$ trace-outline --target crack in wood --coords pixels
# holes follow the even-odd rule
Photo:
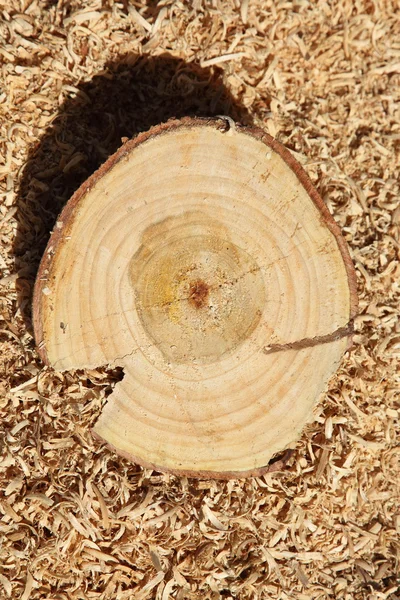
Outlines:
[[[221,283],[217,285],[208,285],[209,290],[216,290],[221,288],[225,286],[233,286],[237,284],[240,280],[244,279],[248,275],[263,271],[263,267],[253,267],[252,269],[235,278],[230,280],[226,280]],[[181,302],[190,301],[192,297],[191,295],[176,298],[173,300],[160,303],[155,303],[142,305],[142,308],[164,308]]]
[[[330,343],[351,335],[354,333],[354,321],[352,318],[346,326],[341,327],[329,334],[321,335],[310,338],[303,338],[299,340],[282,344],[272,344],[263,348],[263,352],[266,354],[270,354],[282,351],[291,350],[299,350],[312,347],[323,344]]]
[[[297,341],[280,344],[273,344],[262,348],[263,353],[267,355],[282,351],[293,350],[299,350],[333,342],[343,338],[354,334],[354,319],[351,319],[346,326],[341,327],[329,334],[321,335],[310,338],[303,338]],[[136,352],[147,350],[153,347],[158,347],[155,342],[150,344],[137,346],[129,352],[106,363],[99,364],[98,368],[102,367],[106,365],[114,367],[126,358],[133,356]],[[56,370],[56,365],[70,356],[69,354],[57,360],[53,365],[53,369]],[[82,346],[79,351],[85,348],[89,349],[97,346],[99,344],[95,344],[91,346]],[[76,368],[88,368],[83,366],[75,367]],[[111,335],[107,337],[113,337]]]
[[[247,276],[259,272],[265,271],[281,261],[286,260],[297,247],[293,249],[288,254],[281,257],[265,265],[261,266],[254,267],[251,269],[232,279],[227,279],[220,284],[216,285],[210,285],[208,289],[213,290],[227,286],[234,286]],[[184,302],[190,300],[190,296],[182,296],[166,302],[148,304],[142,305],[142,308],[164,308],[173,305],[177,303]]]

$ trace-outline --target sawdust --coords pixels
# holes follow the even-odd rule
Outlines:
[[[175,598],[362,599],[375,600],[399,598],[400,494],[399,424],[400,130],[400,12],[397,0],[274,1],[270,0],[209,0],[145,2],[8,0],[0,9],[1,101],[0,218],[0,418],[0,597],[14,599],[161,599]],[[160,474],[129,464],[93,441],[90,431],[118,374],[95,371],[58,374],[42,366],[35,351],[30,328],[30,302],[36,268],[59,209],[84,179],[126,138],[167,118],[188,114],[207,115],[224,114],[246,123],[255,122],[288,146],[309,173],[347,239],[359,276],[360,314],[356,317],[354,345],[296,448],[285,471],[250,480],[224,482],[187,480]]]

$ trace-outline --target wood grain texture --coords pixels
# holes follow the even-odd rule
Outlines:
[[[94,367],[107,364],[123,367],[125,376],[115,388],[96,425],[94,432],[122,455],[148,466],[183,474],[220,477],[256,475],[266,470],[270,457],[297,439],[347,347],[357,306],[354,269],[337,226],[303,170],[286,149],[261,130],[241,128],[229,120],[185,119],[166,123],[128,142],[79,189],[62,212],[41,264],[34,295],[34,326],[38,349],[44,361],[58,370]]]

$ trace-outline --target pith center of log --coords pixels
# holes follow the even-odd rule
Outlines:
[[[263,277],[257,261],[248,253],[230,240],[229,231],[225,226],[202,211],[189,211],[181,215],[168,218],[149,227],[142,236],[142,244],[132,260],[130,270],[131,282],[134,289],[135,307],[148,336],[169,362],[182,363],[196,362],[200,364],[212,363],[231,353],[248,338],[258,324],[265,307],[265,293]]]
[[[197,309],[201,309],[206,305],[210,290],[208,284],[202,280],[198,279],[191,284],[189,288],[189,303]]]

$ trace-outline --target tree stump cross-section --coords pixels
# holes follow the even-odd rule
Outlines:
[[[41,263],[34,291],[34,328],[38,350],[44,362],[61,371],[110,365],[124,369],[93,431],[123,456],[146,466],[189,476],[234,477],[257,475],[267,471],[270,458],[297,440],[348,346],[357,305],[354,269],[339,229],[302,168],[282,145],[259,129],[239,127],[230,119],[181,119],[162,124],[125,143],[71,198],[58,220]]]

